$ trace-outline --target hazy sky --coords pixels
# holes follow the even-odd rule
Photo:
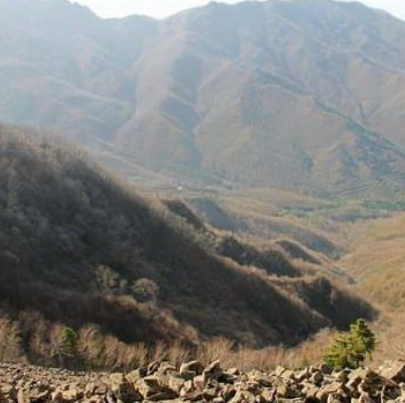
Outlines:
[[[170,15],[187,8],[204,5],[210,1],[204,0],[70,0],[89,7],[99,15],[105,17],[113,17],[124,16],[132,14],[144,14],[160,18]],[[401,18],[405,19],[405,0],[362,0],[363,3],[373,7],[384,9]],[[241,0],[224,0],[224,2],[231,3],[236,3]]]

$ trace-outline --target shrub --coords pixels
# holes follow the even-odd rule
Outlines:
[[[375,349],[376,344],[375,335],[368,326],[365,320],[359,318],[350,328],[350,332],[339,334],[336,338],[334,342],[330,347],[325,355],[324,360],[326,363],[336,370],[347,368],[355,369],[364,363],[367,358],[372,358],[372,354]]]
[[[152,280],[145,278],[143,278],[136,281],[133,287],[133,291],[134,297],[137,301],[142,302],[151,302],[156,301],[158,296],[159,290],[159,286]]]
[[[69,327],[65,327],[63,330],[62,337],[62,354],[67,357],[75,357],[77,354],[77,352],[78,336],[75,330]]]

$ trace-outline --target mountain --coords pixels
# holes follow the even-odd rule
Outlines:
[[[47,126],[96,151],[104,159],[126,160],[129,177],[146,169],[186,183],[222,183],[287,189],[323,196],[362,197],[372,199],[400,198],[399,189],[405,181],[404,99],[405,81],[405,23],[385,13],[356,3],[325,0],[271,0],[264,2],[246,2],[231,6],[214,2],[160,21],[138,16],[121,19],[100,20],[86,8],[60,0],[0,0],[0,118],[6,121]]]
[[[47,142],[40,132],[1,125],[0,134],[0,319],[2,354],[11,349],[11,358],[18,354],[33,362],[52,363],[58,358],[50,354],[56,342],[52,335],[63,326],[73,328],[86,342],[83,353],[88,355],[93,347],[96,351],[88,365],[99,365],[109,353],[118,366],[129,357],[128,346],[138,342],[178,342],[193,345],[219,335],[252,346],[296,344],[324,327],[346,328],[357,317],[374,318],[376,313],[370,306],[346,290],[338,279],[329,276],[325,259],[297,244],[275,244],[258,247],[232,237],[229,233],[221,234],[207,228],[182,204],[169,202],[170,209],[157,201],[143,199],[117,181],[81,152],[56,141]]]

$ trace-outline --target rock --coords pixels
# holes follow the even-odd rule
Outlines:
[[[375,372],[371,370],[368,370],[365,376],[358,386],[358,390],[361,392],[364,392],[373,396],[377,394],[386,385],[387,381],[387,380]]]
[[[275,370],[275,374],[276,376],[281,377],[282,375],[286,370],[285,368],[281,366],[277,366]]]
[[[99,395],[105,395],[107,393],[108,389],[107,385],[105,383],[101,382],[95,385],[94,394]]]
[[[216,389],[214,388],[208,388],[210,389],[205,389],[203,392],[203,398],[207,401],[212,401],[216,398],[218,394]]]
[[[48,400],[48,399],[50,395],[50,388],[48,385],[40,384],[30,390],[29,395],[29,401],[32,403],[42,403]]]
[[[81,401],[81,403],[105,403],[105,401],[104,397],[98,396],[94,396],[87,398]]]
[[[327,396],[327,403],[342,403],[347,401],[347,399],[345,399],[338,395],[331,394]]]
[[[208,365],[203,371],[203,373],[206,377],[208,379],[215,379],[217,380],[222,376],[223,372],[223,371],[220,365],[220,362],[217,360]]]
[[[148,397],[148,400],[154,402],[159,402],[167,400],[172,400],[178,397],[178,395],[171,390],[167,388],[165,388],[155,394]]]
[[[134,384],[135,383],[143,377],[142,372],[140,369],[137,369],[125,375],[125,379],[129,382]]]
[[[204,367],[201,362],[197,361],[190,361],[192,362],[185,363],[180,366],[180,375],[182,376],[185,374],[194,373],[194,376],[199,375],[201,375],[204,369]]]
[[[160,392],[161,389],[158,378],[153,376],[149,376],[139,380],[140,381],[136,382],[135,387],[136,391],[141,394],[144,399],[147,399],[148,397]]]
[[[380,368],[379,371],[380,375],[396,383],[405,383],[405,362],[403,361],[395,361],[393,362],[389,362],[385,363],[385,365]]]
[[[336,372],[334,375],[335,380],[339,382],[346,383],[349,381],[349,372],[346,370],[341,370],[343,371]]]
[[[11,384],[5,383],[7,384],[0,385],[0,395],[4,401],[9,400],[13,400],[14,402],[17,398],[17,391],[13,385]]]
[[[85,398],[89,398],[94,396],[97,395],[104,395],[108,392],[108,387],[105,383],[101,382],[90,382],[79,389],[81,389],[83,393]]]
[[[203,390],[207,384],[208,378],[207,374],[203,373],[202,375],[197,375],[199,376],[194,377],[193,381],[193,385],[198,389]]]
[[[189,380],[185,382],[183,388],[181,389],[180,396],[182,397],[186,395],[194,390],[194,386],[192,381]]]
[[[276,392],[278,397],[283,398],[289,399],[290,398],[295,398],[293,390],[289,384],[282,384],[278,386]]]
[[[154,361],[148,365],[147,370],[147,375],[151,375],[155,374],[158,370],[160,368],[161,364],[159,361]]]
[[[360,368],[358,369],[353,371],[349,373],[348,378],[347,387],[348,387],[353,390],[356,390],[360,383],[370,375],[368,374],[374,372],[366,368]]]
[[[238,391],[235,395],[228,403],[254,403],[256,402],[256,398],[255,395],[250,392],[246,391]]]
[[[235,368],[231,368],[227,370],[224,372],[228,375],[234,376],[236,377],[241,375],[241,371],[240,373],[239,369]]]
[[[118,403],[115,398],[112,392],[110,391],[108,391],[105,397],[107,403]]]
[[[205,369],[197,360],[182,365],[178,373],[174,367],[166,362],[161,363],[155,362],[148,366],[124,375],[120,373],[107,374],[75,373],[66,370],[44,369],[35,367],[6,364],[0,364],[0,403],[120,403],[151,402],[184,403],[190,402],[207,403],[331,403],[405,403],[405,383],[401,382],[404,362],[389,362],[377,372],[364,368],[331,373],[327,367],[311,367],[298,371],[292,371],[279,366],[275,371],[267,373],[258,370],[242,373],[236,369],[223,370],[218,361],[211,362]]]
[[[220,393],[224,400],[227,401],[231,400],[236,394],[237,392],[236,388],[232,385],[224,385],[221,389]]]
[[[51,401],[54,402],[63,402],[63,399],[62,390],[57,390],[53,392],[52,391],[51,397]]]
[[[184,370],[180,372],[179,375],[181,377],[185,380],[193,380],[197,375],[198,374],[194,371],[188,371]]]
[[[302,382],[306,379],[309,379],[310,375],[308,368],[306,368],[299,371],[294,372],[293,378],[298,382]]]
[[[333,370],[330,366],[324,363],[320,366],[319,370],[320,368],[321,373],[325,375],[329,375],[332,374]]]
[[[319,386],[322,384],[324,377],[323,373],[319,370],[317,370],[312,374],[310,378],[310,382],[311,382],[316,385]]]
[[[68,389],[70,390],[63,391],[62,394],[62,398],[63,402],[69,403],[73,403],[78,401],[78,400],[82,399],[84,395],[82,391],[80,391],[77,389]]]
[[[182,396],[183,400],[194,402],[199,401],[203,399],[203,395],[202,391],[194,390],[193,390]]]
[[[228,371],[224,371],[221,377],[221,381],[225,383],[234,383],[238,380],[239,374],[235,375],[237,374]]]
[[[307,382],[306,382],[302,384],[303,388],[302,391],[306,396],[307,398],[319,400],[317,398],[320,388],[316,386],[311,383]]]
[[[153,376],[148,376],[142,379],[135,384],[135,388],[137,392],[141,395],[138,400],[142,397],[150,401],[155,401],[168,400],[173,399],[179,397],[179,393],[176,391],[168,387],[161,384],[160,380],[157,376],[151,375]]]
[[[265,388],[262,392],[261,395],[264,401],[267,402],[271,402],[275,400],[275,390],[269,388]]]
[[[134,384],[128,381],[126,377],[121,374],[114,374],[109,377],[110,385],[110,390],[115,398],[116,400],[120,400],[124,403],[131,403],[140,400],[141,396],[139,392],[135,388]],[[104,389],[101,384],[99,386],[103,391]]]
[[[185,383],[185,380],[179,377],[171,376],[170,376],[167,383],[168,387],[174,391],[179,395]]]
[[[177,374],[176,367],[172,365],[168,362],[164,362],[160,364],[160,365],[157,372],[160,374],[167,375],[172,375]]]
[[[327,403],[328,399],[329,396],[333,396],[337,397],[338,396],[342,397],[345,396],[345,395],[342,384],[338,382],[334,382],[334,383],[329,384],[322,387],[319,390],[315,395],[321,402],[326,403]]]
[[[362,392],[358,400],[359,403],[375,403],[373,399],[372,399],[368,393],[364,392]]]
[[[122,373],[114,373],[109,376],[109,380],[110,384],[121,384],[127,381]]]
[[[256,383],[264,387],[271,387],[273,382],[272,381],[270,377],[266,375],[259,371],[253,371],[248,374],[248,380],[252,382]]]
[[[294,371],[287,369],[286,370],[285,369],[281,375],[282,378],[290,380],[295,380],[295,376]]]
[[[17,393],[17,403],[31,403],[30,399],[27,393],[20,389]]]

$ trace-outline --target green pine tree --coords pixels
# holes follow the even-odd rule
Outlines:
[[[357,368],[364,363],[367,358],[372,358],[372,354],[375,349],[376,343],[375,335],[368,326],[365,320],[360,319],[350,326],[350,332],[339,334],[324,356],[324,360],[328,365],[337,370],[345,368],[349,368],[353,369]]]
[[[374,333],[371,330],[364,319],[360,319],[356,321],[356,323],[351,325],[351,329],[350,332],[353,345],[356,350],[362,353],[364,357],[364,362],[367,358],[371,359],[376,346],[376,341]]]
[[[74,329],[73,329],[69,327],[65,327],[63,331],[62,338],[62,348],[63,354],[67,357],[75,357],[77,352],[77,348],[78,336]]]

